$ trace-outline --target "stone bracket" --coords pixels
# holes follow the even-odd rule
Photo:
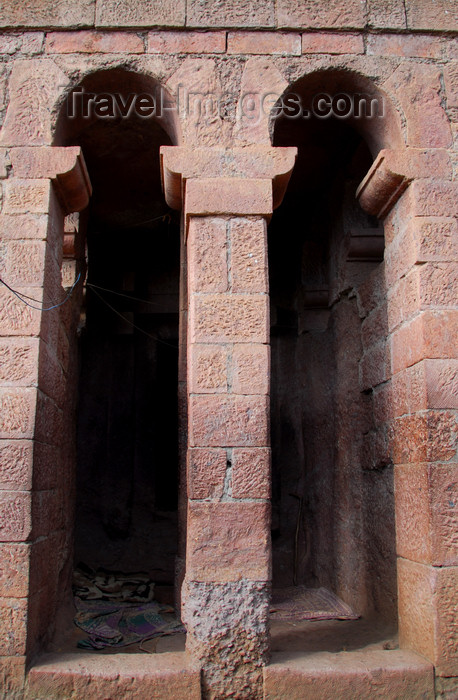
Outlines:
[[[90,196],[92,192],[92,188],[81,148],[77,146],[63,147],[40,146],[36,147],[14,147],[10,149],[10,157],[14,175],[18,178],[37,179],[48,178],[52,180],[57,195],[63,207],[65,214],[83,210],[88,205]]]
[[[413,178],[406,174],[406,164],[403,158],[399,154],[387,149],[383,149],[379,153],[367,174],[356,191],[356,197],[363,209],[370,214],[382,219],[386,216],[408,186]]]
[[[181,209],[185,200],[185,187],[188,180],[203,178],[207,180],[214,179],[271,180],[272,193],[270,210],[263,213],[268,214],[281,203],[292,172],[297,154],[297,149],[292,147],[283,148],[275,147],[257,146],[230,148],[193,148],[169,146],[163,146],[160,151],[162,184],[167,204],[174,209]]]

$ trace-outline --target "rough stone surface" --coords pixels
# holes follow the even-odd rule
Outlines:
[[[128,697],[134,700],[170,700],[181,697],[196,700],[200,699],[200,675],[198,669],[189,664],[183,653],[171,652],[151,655],[146,658],[137,654],[116,654],[109,657],[88,653],[74,654],[46,655],[33,665],[29,673],[28,684],[28,698],[59,700],[64,697],[70,700],[78,700],[90,693],[97,697]]]
[[[215,447],[234,446],[268,446],[268,402],[266,398],[258,395],[252,396],[217,396],[204,395],[191,397],[189,409],[189,446]]]
[[[227,458],[226,451],[222,449],[212,449],[194,448],[189,450],[188,455],[188,498],[195,499],[221,498],[223,495],[225,478],[227,466]]]
[[[188,505],[187,577],[190,581],[215,582],[238,581],[242,579],[253,581],[268,581],[270,577],[270,553],[269,549],[270,505],[265,502],[227,502],[213,503],[190,501]]]
[[[222,0],[189,0],[187,7],[187,26],[194,27],[273,27],[275,23],[275,15],[274,0],[267,0],[261,4],[252,0],[234,0],[229,3]]]
[[[264,697],[268,700],[282,700],[286,698],[297,700],[310,696],[317,700],[326,700],[332,697],[338,697],[343,700],[352,700],[356,697],[363,698],[388,698],[393,699],[403,697],[419,700],[434,697],[434,678],[432,666],[415,654],[404,650],[388,651],[376,650],[370,651],[342,652],[334,654],[325,651],[306,655],[299,652],[273,654],[272,662],[264,670]]]
[[[209,343],[242,342],[265,343],[268,338],[268,319],[267,296],[259,294],[193,294],[191,298],[190,317],[190,337],[192,342]]]
[[[294,0],[277,0],[277,15],[279,27],[304,28],[362,28],[365,23],[364,5],[358,0],[352,0],[343,5],[339,0],[332,0],[324,5],[318,0],[305,0],[299,3]]]
[[[102,27],[121,27],[125,26],[138,27],[170,26],[175,27],[184,25],[185,17],[185,0],[125,0],[121,2],[117,0],[98,0],[96,10],[96,25]]]
[[[29,10],[19,0],[2,0],[0,4],[0,27],[7,27],[76,27],[94,24],[95,0],[79,0],[75,2],[71,0],[37,0]]]
[[[263,697],[262,666],[267,661],[268,649],[268,622],[270,591],[269,585],[263,582],[247,581],[243,579],[237,582],[211,584],[186,580],[184,586],[183,607],[187,629],[187,649],[195,658],[200,660],[203,671],[202,688],[204,697],[213,699],[232,696],[246,700],[259,700]],[[199,613],[204,607],[209,613],[204,619]]]

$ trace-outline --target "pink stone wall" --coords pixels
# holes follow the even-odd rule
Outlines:
[[[401,647],[420,653],[436,666],[437,688],[453,698],[454,677],[458,676],[455,603],[458,562],[456,533],[457,289],[456,173],[458,21],[456,4],[448,0],[332,1],[267,0],[263,3],[186,1],[41,0],[28,9],[20,1],[0,0],[0,187],[0,276],[14,288],[40,301],[60,296],[66,192],[72,188],[52,173],[15,158],[13,148],[60,145],[56,118],[67,93],[92,73],[125,66],[146,81],[153,80],[175,98],[178,90],[225,95],[221,113],[203,118],[178,106],[165,130],[187,149],[227,149],[228,157],[219,171],[186,174],[176,190],[164,179],[167,200],[184,207],[180,336],[181,474],[179,581],[186,575],[182,608],[190,626],[189,649],[205,670],[204,688],[209,697],[231,682],[222,666],[219,609],[239,595],[252,603],[229,618],[233,636],[250,657],[245,669],[236,667],[238,689],[250,678],[262,697],[262,666],[268,653],[267,614],[270,565],[269,309],[266,229],[271,213],[272,182],[279,205],[289,173],[230,170],[233,148],[270,147],[274,127],[269,109],[260,110],[263,95],[278,96],[311,80],[309,94],[322,85],[322,74],[333,75],[332,89],[369,90],[387,98],[387,118],[379,129],[366,122],[359,128],[375,159],[383,147],[396,153],[396,164],[380,165],[360,201],[365,207],[384,205],[385,260],[360,283],[349,282],[352,310],[335,309],[335,322],[353,327],[359,386],[346,384],[347,358],[340,358],[338,413],[343,422],[342,465],[354,427],[345,426],[347,396],[370,405],[370,427],[357,437],[370,464],[393,463],[399,631]],[[21,697],[25,664],[48,642],[61,593],[68,585],[72,553],[75,369],[75,330],[81,299],[76,293],[71,304],[48,313],[30,309],[0,285],[0,667],[5,697]],[[368,530],[384,549],[377,522],[384,514],[377,500]],[[202,612],[205,603],[217,622],[213,626]],[[247,109],[246,93],[251,93],[256,117]],[[392,201],[393,182],[402,183]]]

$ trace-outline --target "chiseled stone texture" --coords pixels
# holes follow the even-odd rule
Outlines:
[[[189,580],[204,582],[225,582],[246,579],[253,581],[268,581],[270,577],[270,504],[263,501],[242,502],[236,501],[214,503],[210,502],[188,501],[187,547],[187,575]]]
[[[268,343],[268,317],[267,296],[259,294],[193,294],[191,298],[190,323],[190,334],[191,342],[212,343],[241,342]]]
[[[90,653],[48,655],[40,659],[40,663],[32,667],[29,674],[27,700],[81,700],[85,698],[130,698],[137,700],[176,700],[181,697],[190,700],[200,700],[200,674],[197,668],[189,665],[188,660],[183,653],[170,652],[161,654],[115,654],[108,660],[106,656]]]
[[[265,446],[269,445],[268,400],[265,396],[195,395],[190,398],[189,413],[189,445],[206,447],[255,446]]]
[[[0,0],[0,27],[19,27],[23,26],[34,27],[74,27],[92,25],[94,21],[96,0],[36,0],[32,3],[26,3],[21,0]]]
[[[198,0],[187,0],[187,26],[194,27],[254,27],[258,28],[275,26],[275,15],[274,0],[239,0]]]
[[[211,584],[186,580],[183,589],[183,609],[186,614],[185,623],[187,627],[187,650],[202,664],[202,697],[206,700],[233,697],[239,700],[261,700],[263,693],[262,670],[267,661],[269,637],[268,624],[270,593],[269,584],[264,582],[247,581],[243,579],[237,582]],[[201,615],[202,610],[206,611],[206,615]]]
[[[121,27],[126,26],[139,27],[170,26],[174,27],[183,26],[185,22],[185,0],[98,0],[96,12],[96,25],[103,27]]]
[[[401,650],[378,650],[334,653],[324,651],[307,655],[300,652],[282,652],[273,654],[272,662],[264,669],[264,700],[302,700],[307,697],[316,700],[353,700],[357,698],[367,700],[377,698],[389,700],[404,698],[411,700],[431,700],[434,696],[434,678],[432,665],[412,652]]]
[[[52,111],[63,89],[68,83],[68,78],[51,59],[36,59],[31,60],[19,59],[15,61],[9,83],[9,105],[0,138],[1,144],[14,146],[25,145],[29,146],[50,144],[52,139]]]
[[[359,0],[348,0],[344,2],[340,0],[330,0],[326,2],[319,0],[283,0],[277,0],[277,18],[279,27],[296,28],[361,28],[365,26],[365,4]]]

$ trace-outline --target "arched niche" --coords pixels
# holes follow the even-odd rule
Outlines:
[[[161,190],[159,152],[161,145],[177,145],[180,139],[171,98],[155,78],[119,67],[90,73],[71,89],[61,107],[54,134],[54,146],[81,146],[92,187],[92,195],[88,208],[78,216],[66,217],[67,258],[72,258],[86,283],[76,336],[67,338],[72,350],[75,401],[66,418],[74,462],[74,489],[69,482],[67,498],[73,517],[73,551],[70,569],[82,562],[95,571],[99,568],[127,572],[146,571],[157,585],[156,597],[172,603],[178,540],[178,340],[180,320],[180,245],[179,218],[167,207]],[[150,96],[156,103],[156,112],[147,114],[135,107],[135,99]],[[104,95],[106,110],[97,107]],[[99,101],[88,103],[92,96],[98,96]],[[70,573],[66,583],[69,596]]]
[[[301,585],[329,588],[365,620],[377,620],[381,636],[396,626],[396,562],[393,473],[385,418],[374,410],[374,395],[390,378],[386,288],[383,264],[384,234],[382,221],[362,209],[355,196],[359,186],[382,149],[404,150],[401,120],[389,99],[367,78],[347,71],[331,70],[309,74],[288,87],[272,112],[271,129],[273,146],[298,146],[298,158],[282,205],[275,211],[269,229],[269,275],[270,279],[272,366],[271,405],[273,508],[272,533],[274,589]],[[359,115],[322,114],[339,94],[357,106],[361,95],[365,95],[373,115],[361,108]],[[317,96],[326,100],[319,106]]]

